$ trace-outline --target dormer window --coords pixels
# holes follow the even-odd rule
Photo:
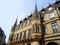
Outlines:
[[[47,10],[44,9],[42,9],[41,12],[43,13]]]
[[[50,4],[48,7],[48,9],[49,11],[55,8],[55,6]]]
[[[45,11],[42,11],[43,14]]]
[[[52,6],[51,8],[50,6],[49,11],[52,10]]]

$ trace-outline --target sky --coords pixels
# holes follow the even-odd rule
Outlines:
[[[30,14],[34,12],[35,8],[35,0],[0,0],[0,26],[3,30],[5,32],[6,38],[6,43],[8,41],[9,35],[11,31],[11,29],[13,25],[14,24],[17,17],[18,17],[18,24],[19,22],[19,21],[24,19],[24,18],[29,16]],[[48,6],[50,2],[52,5],[55,1],[56,3],[56,0],[36,0],[37,2],[37,7],[39,12],[42,8],[43,7],[44,8]]]

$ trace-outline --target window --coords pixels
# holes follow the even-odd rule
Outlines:
[[[17,35],[14,35],[14,40],[17,38],[15,36]]]
[[[16,41],[18,38],[18,34],[16,34]]]
[[[40,32],[39,31],[39,25],[36,25],[36,33]]]
[[[24,38],[26,38],[26,30],[24,33]]]
[[[27,20],[26,22],[24,22],[23,26],[24,28],[27,24]]]
[[[16,28],[18,29],[15,30],[19,30],[20,28],[19,24]]]
[[[39,15],[37,14],[35,15],[37,20],[39,19]]]
[[[28,31],[28,37],[30,37],[32,33],[31,29],[29,30]]]
[[[25,21],[23,24],[23,27],[25,27]]]
[[[23,28],[23,24],[21,24],[21,28]]]
[[[28,23],[26,20],[25,25],[25,26],[29,24],[26,23]]]
[[[51,19],[55,17],[54,13],[50,13],[50,17]]]
[[[49,9],[49,11],[53,9],[52,7],[49,7],[48,11]]]
[[[60,7],[58,7],[59,12],[60,11]]]
[[[26,45],[32,45],[30,43]]]
[[[30,19],[29,22],[30,25],[32,23],[32,19]]]
[[[51,24],[53,25],[52,26],[53,32],[58,32],[58,27],[56,22],[55,22]]]
[[[20,33],[20,40],[22,37],[22,33]]]
[[[18,35],[17,33],[17,38],[15,39],[18,39]]]
[[[35,30],[35,26],[33,26],[33,32],[37,32]]]
[[[20,35],[19,34],[21,33],[18,33],[18,39],[20,39]]]
[[[46,19],[44,15],[42,18],[43,21],[46,21]]]
[[[43,27],[44,33],[45,34],[47,34],[48,33],[46,25]]]

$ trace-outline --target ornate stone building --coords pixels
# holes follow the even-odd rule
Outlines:
[[[20,21],[20,22],[17,26],[17,18],[15,24],[13,25],[11,31],[8,42],[8,45],[60,45],[60,1],[58,0],[53,4],[51,4],[47,7],[42,9],[43,10],[38,11],[37,6],[38,5],[35,5],[35,9],[34,13],[33,13],[29,16],[26,18],[22,20],[24,21]]]
[[[6,45],[6,43],[5,38],[6,40],[6,35],[5,34],[1,28],[0,26],[0,45]]]

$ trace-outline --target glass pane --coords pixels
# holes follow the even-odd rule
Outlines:
[[[50,18],[54,18],[54,16],[55,18],[54,13],[50,13]]]

